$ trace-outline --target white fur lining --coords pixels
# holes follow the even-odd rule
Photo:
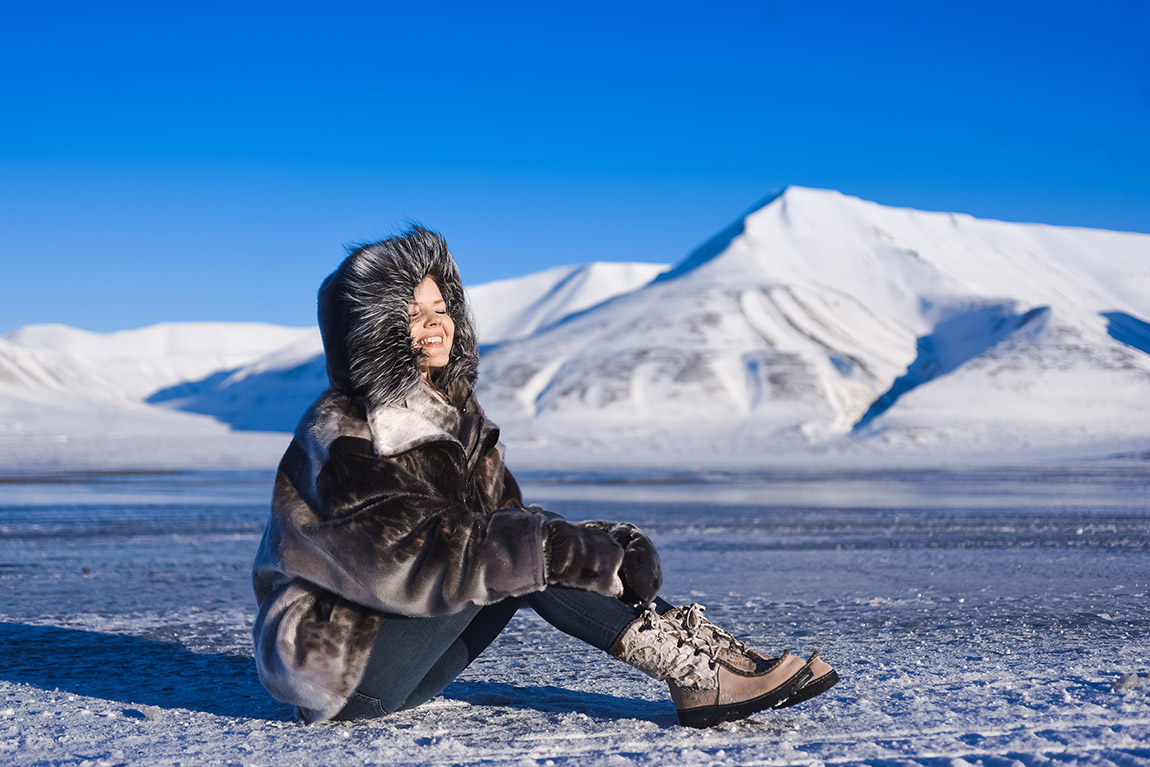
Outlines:
[[[455,435],[459,429],[461,415],[421,378],[419,387],[406,397],[403,404],[378,407],[368,413],[367,418],[375,451],[381,456],[393,456],[425,443],[433,441],[457,441]]]

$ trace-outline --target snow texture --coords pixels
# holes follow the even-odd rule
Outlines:
[[[818,650],[840,669],[844,681],[812,702],[703,732],[678,727],[664,687],[523,612],[461,678],[430,704],[389,718],[353,724],[300,725],[259,687],[251,656],[250,564],[267,512],[271,475],[268,471],[29,476],[0,481],[0,585],[8,596],[0,610],[0,763],[8,765],[561,765],[1059,765],[1150,765],[1150,481],[1145,460],[1096,464],[1022,469],[599,473],[524,473],[525,495],[572,518],[628,519],[648,529],[664,556],[667,597],[707,604],[709,618],[765,650]]]

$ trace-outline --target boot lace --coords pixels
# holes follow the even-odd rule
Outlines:
[[[705,607],[697,602],[691,604],[680,613],[680,623],[686,631],[706,636],[706,642],[718,653],[725,651],[761,658],[765,657],[759,652],[751,648],[720,627],[712,623],[704,617]]]
[[[704,632],[688,629],[679,623],[657,614],[654,603],[650,603],[624,638],[619,658],[656,679],[669,681],[681,687],[696,689],[713,689],[717,684],[717,664],[715,658],[718,649]]]

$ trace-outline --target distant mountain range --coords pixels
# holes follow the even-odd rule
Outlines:
[[[327,387],[319,329],[283,327],[256,323],[166,323],[135,330],[98,334],[61,325],[28,325],[0,338],[0,473],[29,466],[43,469],[200,466],[245,467],[273,464],[306,407]],[[520,338],[621,293],[636,289],[667,269],[667,265],[642,263],[596,263],[563,267],[467,288],[483,349]],[[281,432],[269,437],[255,431]]]
[[[546,465],[759,463],[815,455],[912,457],[1041,450],[1150,449],[1150,235],[981,220],[962,215],[886,207],[830,191],[789,187],[768,197],[674,266],[602,263],[554,269],[468,289],[482,336],[480,399],[521,461]],[[317,330],[243,324],[183,324],[97,335],[59,326],[29,326],[0,338],[0,425],[36,435],[38,414],[82,400],[92,407],[197,412],[241,430],[288,431],[326,382]]]

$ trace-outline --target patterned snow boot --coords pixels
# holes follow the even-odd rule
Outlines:
[[[779,657],[771,657],[748,646],[723,629],[707,620],[704,615],[705,607],[697,603],[686,606],[678,606],[666,612],[662,617],[677,623],[687,632],[701,634],[705,643],[716,649],[722,662],[730,666],[740,668],[749,673],[759,672],[779,661]],[[814,651],[807,662],[812,675],[811,680],[800,687],[777,708],[787,707],[806,701],[828,690],[839,682],[839,674]]]
[[[681,725],[700,728],[747,717],[757,712],[782,706],[804,685],[814,679],[809,663],[787,651],[777,659],[750,660],[724,648],[714,631],[687,628],[679,621],[658,614],[651,603],[639,618],[629,624],[610,649],[610,653],[654,678],[668,683]]]

